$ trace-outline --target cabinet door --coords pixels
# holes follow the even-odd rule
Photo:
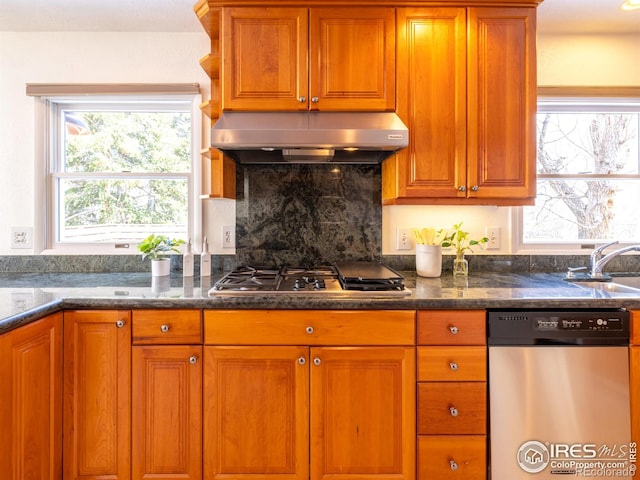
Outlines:
[[[222,109],[227,110],[307,110],[308,68],[308,10],[304,8],[295,8],[223,8],[222,41],[223,46],[222,97]]]
[[[204,476],[205,480],[222,479],[247,479],[309,480],[309,426],[308,422],[309,384],[308,347],[275,347],[261,346],[257,347],[204,347]]]
[[[311,8],[309,12],[309,40],[310,86],[309,90],[311,110],[386,110],[395,110],[395,8],[331,8]]]
[[[131,407],[130,403],[131,375],[131,324],[129,311],[68,311],[64,313],[64,392],[63,459],[65,480],[87,479],[100,479],[121,480],[130,478],[130,423]]]
[[[61,480],[62,465],[62,314],[55,314],[0,336],[0,376],[2,383],[0,390],[0,464],[2,468],[2,477],[11,480]]]
[[[189,480],[200,480],[202,476],[202,346],[135,346],[132,352],[132,478],[139,480],[147,479],[162,480],[176,479]]]
[[[487,198],[535,198],[535,163],[536,95],[535,8],[469,8],[468,68],[469,76],[468,99],[468,193],[470,197]]]
[[[398,19],[398,52],[397,67],[398,83],[403,86],[398,93],[398,113],[410,130],[409,147],[384,163],[385,197],[442,198],[453,198],[466,195],[457,188],[466,184],[466,14],[464,8],[399,8],[397,13]]]
[[[415,478],[415,436],[416,432],[415,373],[415,349],[411,347],[335,347],[331,348],[311,348],[311,359],[311,480],[331,479],[336,480],[353,478],[409,480]]]

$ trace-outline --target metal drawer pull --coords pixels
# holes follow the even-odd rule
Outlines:
[[[169,331],[170,327],[170,325],[166,324],[162,324],[160,328],[161,332],[165,333]]]
[[[460,414],[459,413],[458,409],[453,406],[449,406],[449,409],[451,416],[456,417]]]
[[[458,468],[458,464],[452,459],[450,460],[449,461],[450,465],[450,469],[453,471],[456,471]]]
[[[306,327],[306,333],[309,334],[313,334],[314,330],[315,329],[311,326],[307,326],[309,327]]]
[[[194,355],[189,358],[189,363],[193,365],[195,365],[196,364],[198,360],[198,356],[196,355]]]
[[[116,323],[116,327],[118,328],[120,328],[124,327],[125,323],[125,321],[123,320],[117,320]]]
[[[453,362],[450,362],[449,366],[452,371],[457,371],[459,367],[457,363]]]
[[[307,362],[306,361],[305,357],[299,357],[298,359],[298,363],[301,365],[303,365]]]
[[[475,186],[472,186],[471,190],[474,192],[477,192],[479,189],[478,185],[473,185]]]
[[[311,99],[312,103],[318,103],[319,101],[319,97],[315,96],[314,95]]]
[[[321,359],[317,357],[315,357],[313,361],[314,365],[319,366],[321,363]]]
[[[299,102],[301,103],[305,103],[306,101],[306,97],[304,96],[300,96],[299,98]]]
[[[450,325],[449,328],[450,332],[455,335],[458,334],[459,330],[458,327],[454,326],[455,325]]]
[[[466,186],[462,185],[464,186],[459,186],[458,189],[460,192],[465,192],[467,190]]]

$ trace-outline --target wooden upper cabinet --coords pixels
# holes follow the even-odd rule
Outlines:
[[[533,203],[535,195],[535,123],[536,103],[535,8],[505,8],[501,7],[467,8],[446,7],[442,8],[398,8],[398,52],[397,67],[398,83],[406,87],[398,93],[398,113],[408,126],[410,133],[410,146],[383,164],[383,200],[385,204],[479,204],[518,205]]]
[[[528,198],[532,200],[535,196],[536,122],[537,95],[536,90],[535,8],[469,8],[468,69],[469,75],[468,98],[468,168],[467,183],[469,196],[479,198]]]
[[[227,110],[289,110],[393,110],[395,106],[395,8],[389,8],[246,8],[223,8],[222,33],[223,68],[222,77],[222,109]]]
[[[399,8],[398,13],[398,50],[397,67],[398,83],[404,87],[398,91],[398,113],[409,129],[409,147],[384,163],[385,177],[388,169],[395,162],[397,169],[390,181],[382,195],[403,198],[445,198],[458,196],[457,186],[465,184],[466,178],[466,13],[464,8]]]

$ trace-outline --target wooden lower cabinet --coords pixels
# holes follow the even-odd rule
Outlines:
[[[166,480],[174,479],[189,480],[199,480],[202,476],[202,346],[134,346],[132,353],[132,479],[143,479]]]
[[[425,480],[449,480],[457,479],[474,480],[485,479],[487,470],[486,449],[487,442],[485,436],[471,435],[431,435],[418,437],[418,479]]]
[[[417,362],[417,452],[418,480],[446,480],[450,479],[483,480],[487,479],[487,382],[486,315],[483,310],[427,310],[417,312]]]
[[[64,355],[63,448],[64,480],[125,480],[130,478],[130,464],[131,438],[130,429],[131,405],[131,312],[114,310],[64,311]]]
[[[325,312],[327,323],[322,322],[323,313],[319,311],[257,311],[205,312],[204,387],[204,480],[267,478],[313,480],[379,479],[410,480],[415,479],[415,362],[414,331],[404,326],[414,324],[414,312],[386,312],[387,321],[395,317],[398,325],[395,342],[404,334],[406,345],[382,346],[325,346],[324,336],[335,340],[339,335],[333,330],[347,324],[349,332],[358,325],[367,327],[366,319],[382,323],[386,313],[369,314],[365,312]],[[209,345],[222,339],[238,341],[235,331],[239,321],[247,327],[241,341],[247,345]],[[305,337],[307,345],[285,344]],[[280,345],[263,345],[269,338]],[[279,319],[287,324],[289,328],[283,329]],[[232,333],[225,335],[226,325]],[[364,339],[369,331],[363,330]]]
[[[0,336],[0,426],[0,468],[2,478],[13,480],[59,480],[62,473],[62,313],[57,313]]]

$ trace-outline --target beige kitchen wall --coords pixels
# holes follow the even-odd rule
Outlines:
[[[210,50],[208,36],[203,33],[49,32],[0,32],[0,255],[16,255],[40,253],[31,249],[10,249],[11,227],[34,227],[35,161],[34,98],[25,96],[26,83],[199,83],[205,100],[209,97],[210,81],[197,61]],[[236,221],[234,209],[215,209],[215,218],[225,224]]]
[[[640,86],[640,62],[637,61],[640,35],[555,35],[539,35],[537,41],[538,66],[537,64],[538,84],[547,86]],[[507,207],[471,207],[457,206],[453,207],[433,206],[383,206],[383,254],[403,254],[414,253],[414,249],[408,251],[397,249],[398,229],[417,226],[449,227],[453,222],[463,221],[465,230],[470,231],[473,237],[484,236],[485,227],[499,227],[501,232],[500,249],[482,251],[486,254],[518,253],[512,229],[512,209]]]
[[[196,82],[201,84],[204,98],[208,98],[208,79],[197,60],[209,50],[208,37],[204,33],[174,33],[0,32],[0,173],[0,255],[11,255],[41,253],[30,250],[14,250],[10,248],[11,226],[34,227],[34,157],[34,99],[25,95],[25,83],[59,83],[148,82],[153,83]],[[637,47],[640,37],[631,35],[548,35],[538,37],[538,77],[540,85],[640,85],[640,68],[637,61]],[[395,206],[383,208],[383,254],[412,253],[396,249],[396,229],[426,225],[447,226],[454,221],[461,221],[475,235],[484,235],[484,225],[501,227],[501,249],[485,253],[511,253],[511,209],[494,207],[439,207]],[[204,232],[208,237],[214,253],[235,253],[221,247],[222,226],[235,223],[234,201],[208,200],[203,203]]]

